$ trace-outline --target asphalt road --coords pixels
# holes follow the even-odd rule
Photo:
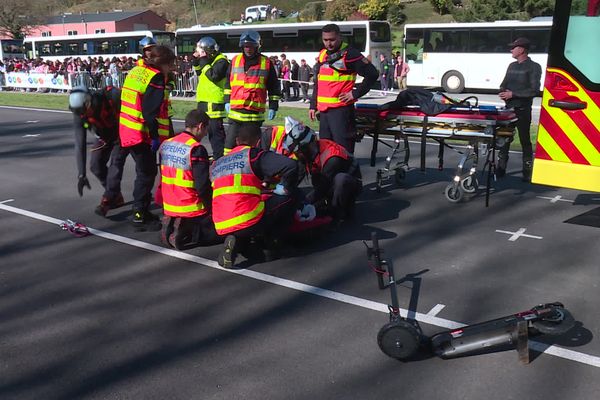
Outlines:
[[[487,209],[481,192],[456,205],[448,202],[442,194],[459,156],[447,150],[446,170],[436,171],[437,146],[428,146],[428,171],[410,170],[401,186],[392,183],[379,194],[374,190],[375,170],[367,165],[371,142],[366,138],[356,149],[363,168],[365,187],[357,206],[357,217],[336,233],[290,247],[286,258],[253,266],[243,261],[238,270],[223,270],[216,265],[217,246],[179,252],[161,247],[157,233],[133,233],[127,222],[129,208],[112,211],[106,219],[92,213],[103,191],[91,175],[92,189],[79,198],[75,190],[76,176],[70,114],[0,107],[0,359],[0,399],[277,399],[595,399],[600,389],[600,324],[598,316],[600,266],[597,228],[564,222],[600,206],[600,195],[521,183],[519,154],[512,154],[508,177],[496,183]],[[445,361],[426,355],[405,363],[385,357],[376,344],[377,331],[387,322],[388,292],[378,290],[375,275],[367,265],[364,244],[374,230],[379,235],[387,260],[394,263],[399,280],[399,300],[404,314],[408,308],[427,336],[462,323],[473,323],[522,311],[542,302],[562,301],[579,322],[566,336],[532,340],[532,363],[520,365],[515,350]],[[56,225],[68,218],[87,224],[94,235],[78,239]],[[133,164],[129,159],[122,184],[126,200],[131,200]],[[381,150],[378,166],[387,154]]]

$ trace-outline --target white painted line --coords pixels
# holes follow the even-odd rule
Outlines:
[[[28,121],[24,122],[26,123],[37,123],[40,121],[38,120],[30,120]]]
[[[540,196],[536,196],[536,197],[541,199],[550,200],[550,203],[557,203],[558,201],[569,202],[573,203],[574,202],[573,200],[563,199],[562,196],[558,195],[553,197]]]
[[[389,314],[388,305],[365,299],[289,280],[250,270],[231,270],[221,268],[215,261],[174,250],[165,248],[148,243],[87,227],[91,234],[96,236],[135,247],[144,249],[175,258],[188,261],[211,268],[273,284],[338,301],[343,303]],[[552,345],[548,345],[530,340],[529,347],[533,350],[565,359],[600,368],[600,357],[574,351]],[[420,322],[448,329],[456,329],[467,325],[461,323],[420,313],[414,313],[415,319]],[[49,216],[10,206],[0,203],[0,209],[34,219],[60,225],[63,221]],[[408,310],[400,308],[401,317],[407,318]]]
[[[27,134],[22,136],[23,138],[30,137],[37,137],[41,135],[39,134]]]
[[[501,230],[496,230],[497,233],[509,234],[512,235],[508,240],[511,241],[515,241],[519,239],[521,237],[525,237],[535,239],[543,239],[543,237],[526,234],[523,233],[526,231],[526,228],[520,228],[517,232],[513,232]]]
[[[445,308],[445,305],[443,304],[438,304],[432,308],[427,314],[429,316],[435,316]]]
[[[7,203],[12,202],[15,200],[13,199],[6,199],[8,200],[0,201],[0,204],[4,204]]]

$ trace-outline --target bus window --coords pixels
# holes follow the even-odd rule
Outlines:
[[[451,53],[456,52],[464,52],[468,50],[469,34],[468,30],[426,30],[425,37],[425,52],[434,52],[438,53],[443,52]]]
[[[479,53],[509,53],[509,48],[508,44],[511,43],[511,33],[509,29],[490,29],[488,30],[483,30],[471,31],[470,40],[470,52]]]
[[[600,22],[600,18],[597,14],[594,16],[587,16],[585,9],[581,11],[577,10],[578,14],[570,16],[568,24],[564,52],[564,56],[568,60],[585,76],[594,83],[600,83],[600,68],[598,64],[598,58],[589,56],[592,54],[600,54]]]
[[[55,43],[54,44],[54,50],[53,54],[56,55],[64,55],[63,47],[63,43],[59,42]]]
[[[79,43],[75,42],[71,42],[66,44],[67,54],[70,55],[78,55],[80,52],[79,47]]]
[[[361,52],[364,52],[366,48],[366,28],[354,28],[352,34],[348,35],[344,35],[344,32],[342,32],[343,40],[353,47]]]
[[[391,32],[389,24],[385,22],[369,22],[370,38],[371,42],[391,42]]]
[[[25,52],[27,58],[32,59],[33,57],[33,47],[31,42],[26,42],[25,44],[24,42]]]
[[[299,31],[298,36],[298,51],[312,51],[317,52],[321,50],[323,46],[322,41],[322,34],[321,29],[308,29]]]
[[[423,61],[424,34],[423,29],[407,29],[405,39],[405,55],[407,62],[422,63]]]
[[[550,38],[550,30],[543,28],[526,28],[524,29],[514,29],[510,43],[512,43],[516,38],[523,37],[527,38],[531,41],[531,45],[528,53],[541,53],[543,54],[548,53],[548,50]]]

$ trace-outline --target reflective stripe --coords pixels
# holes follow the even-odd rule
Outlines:
[[[143,117],[142,112],[141,110],[137,110],[127,106],[121,104],[121,109],[120,107],[121,112],[122,112],[132,117],[142,119]]]
[[[317,102],[326,103],[337,103],[341,100],[337,97],[328,97],[318,96],[317,98]]]
[[[318,80],[321,81],[354,81],[356,78],[356,74],[347,75],[345,74],[338,74],[335,70],[333,75],[319,75]]]
[[[126,126],[128,128],[138,131],[143,131],[147,130],[143,123],[139,122],[135,122],[128,119],[123,116],[121,116],[119,121],[120,125]]]
[[[258,107],[266,107],[266,103],[255,102],[246,100],[239,100],[233,99],[235,100],[231,100],[230,104],[233,105],[246,105]]]
[[[230,112],[228,115],[229,118],[238,121],[242,122],[253,121],[263,121],[265,120],[264,113],[241,113],[234,110],[230,110]]]
[[[184,171],[181,169],[176,169],[176,176],[174,177],[167,177],[163,175],[161,181],[165,184],[170,184],[183,187],[193,188],[194,186],[194,181],[192,180],[186,180],[184,177]],[[162,167],[161,165],[161,169],[162,171]]]
[[[176,206],[168,204],[163,201],[163,210],[168,211],[176,213],[183,213],[187,212],[200,211],[204,209],[204,207],[203,203],[194,204],[185,206]]]
[[[260,215],[264,210],[264,202],[260,202],[253,210],[247,213],[230,219],[215,223],[215,227],[217,230],[221,230],[233,227],[244,223],[250,221]]]
[[[242,193],[247,194],[252,194],[261,195],[261,190],[258,188],[252,186],[248,186],[242,185],[242,175],[236,174],[234,176],[234,180],[233,185],[218,188],[213,190],[213,199],[221,195]]]

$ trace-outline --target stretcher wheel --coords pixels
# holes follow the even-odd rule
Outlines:
[[[461,187],[457,187],[453,184],[449,184],[445,189],[444,193],[446,197],[449,201],[454,203],[458,202],[463,198],[464,192],[462,188]]]
[[[417,353],[420,345],[420,335],[416,328],[405,320],[394,322],[389,322],[381,328],[377,336],[378,344],[383,353],[392,358],[403,360],[409,359]]]
[[[406,177],[406,171],[402,168],[400,168],[395,171],[395,180],[398,185],[402,184],[404,180]]]
[[[462,181],[461,182],[461,186],[462,190],[466,193],[475,193],[479,185],[477,178],[476,178],[472,176],[469,176]]]
[[[532,326],[538,331],[543,334],[552,335],[561,335],[567,332],[575,326],[575,320],[569,311],[563,308],[558,307],[554,309],[555,313],[554,317],[545,317],[537,321],[532,322]]]

